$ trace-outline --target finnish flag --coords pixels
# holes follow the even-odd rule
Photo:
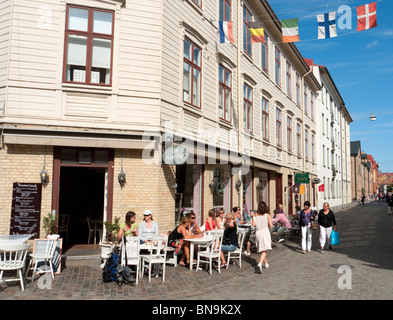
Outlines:
[[[336,24],[336,12],[332,12],[328,13],[317,15],[318,25],[318,39],[324,39],[328,38],[337,37]]]

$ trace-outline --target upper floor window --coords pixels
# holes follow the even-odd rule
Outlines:
[[[300,77],[298,73],[296,73],[296,102],[300,107]]]
[[[201,65],[201,57],[202,51],[200,47],[199,47],[190,40],[186,38],[184,40],[184,52],[183,75],[183,100],[188,103],[196,107],[201,108],[201,76],[202,72]]]
[[[251,37],[248,22],[251,22],[252,20],[252,16],[250,12],[248,11],[246,7],[244,7],[243,10],[243,47],[244,51],[248,53],[251,57],[252,55],[252,50]]]
[[[309,157],[309,147],[308,142],[309,144],[308,130],[305,130],[305,157],[308,161]]]
[[[252,127],[253,99],[253,89],[249,86],[246,84],[244,84],[243,95],[244,98],[243,103],[243,128],[249,131],[252,131]]]
[[[269,140],[269,101],[264,97],[262,97],[262,138],[265,140]]]
[[[292,120],[288,115],[287,120],[287,148],[289,152],[292,152]]]
[[[304,102],[303,100],[304,106],[304,110],[307,115],[308,113],[308,88],[306,84],[304,84]]]
[[[313,134],[311,137],[311,159],[314,164],[315,162],[315,137]]]
[[[296,127],[297,145],[297,152],[298,156],[302,155],[302,151],[301,134],[301,127],[299,123],[297,123]]]
[[[231,8],[232,0],[219,0],[219,21],[231,21]]]
[[[278,146],[282,146],[282,125],[281,114],[281,110],[278,108],[276,108],[276,143]]]
[[[275,81],[280,87],[281,85],[281,53],[277,47],[276,46],[275,53]]]
[[[291,87],[292,83],[291,82],[291,78],[292,68],[289,62],[287,60],[286,65],[286,87],[288,96],[291,96],[292,94]]]
[[[219,66],[219,117],[231,123],[231,114],[232,94],[232,73],[227,69],[220,65]]]
[[[265,34],[265,43],[262,43],[261,46],[262,53],[261,51],[262,61],[262,69],[266,72],[268,73],[269,67],[269,52],[268,41],[268,37],[266,33]]]
[[[112,11],[68,5],[66,13],[65,46],[63,81],[87,84],[111,85],[112,57],[113,47],[114,13]]]
[[[311,91],[310,98],[310,109],[311,117],[313,120],[315,116],[314,107],[314,95]]]

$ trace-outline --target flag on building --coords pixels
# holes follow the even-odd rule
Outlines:
[[[299,192],[297,193],[301,194],[305,194],[305,185],[303,184],[301,184],[299,188]]]
[[[336,12],[332,12],[328,13],[317,15],[318,25],[318,39],[325,39],[335,37],[337,37],[336,24]]]
[[[263,24],[262,22],[248,22],[249,30],[250,28],[251,43],[265,43],[265,38]]]
[[[300,40],[299,36],[298,19],[299,18],[293,18],[295,19],[290,19],[282,20],[281,22],[282,26],[282,30],[283,42],[295,42]]]
[[[235,41],[233,35],[233,22],[231,21],[219,21],[220,42],[221,43],[234,43]]]
[[[319,192],[324,192],[324,184],[323,184],[319,186],[318,189]]]
[[[372,28],[377,27],[377,17],[376,6],[376,2],[375,2],[373,3],[372,3],[357,7],[357,14],[358,26],[357,31],[367,30],[368,29]]]

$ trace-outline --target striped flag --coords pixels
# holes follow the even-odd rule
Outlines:
[[[265,39],[264,32],[263,23],[261,22],[248,22],[248,25],[250,29],[251,43],[265,43]]]
[[[219,21],[220,42],[221,43],[234,43],[235,41],[233,35],[233,22],[231,21]]]
[[[283,20],[281,21],[282,27],[283,42],[293,42],[300,41],[299,34],[298,22],[298,18],[293,18],[295,19],[289,19]]]
[[[328,38],[337,37],[336,24],[336,12],[332,12],[328,13],[317,15],[318,25],[318,39],[324,39]]]

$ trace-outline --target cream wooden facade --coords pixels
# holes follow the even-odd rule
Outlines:
[[[114,176],[120,171],[122,148],[132,153],[125,161],[124,167],[136,151],[141,162],[140,152],[148,143],[142,139],[145,132],[152,132],[159,140],[169,122],[177,135],[224,149],[249,155],[251,166],[251,206],[256,208],[258,198],[258,185],[263,174],[268,174],[268,201],[273,210],[279,199],[287,210],[295,205],[288,187],[296,172],[309,172],[312,178],[317,176],[317,163],[311,152],[311,137],[317,133],[316,115],[318,111],[315,102],[313,112],[303,109],[303,80],[308,89],[307,106],[311,105],[311,93],[316,99],[321,88],[294,44],[281,43],[281,25],[267,1],[232,1],[231,13],[235,43],[222,45],[219,41],[219,1],[204,1],[201,8],[192,0],[151,0],[142,2],[138,0],[59,0],[47,1],[9,0],[0,2],[0,14],[4,18],[2,22],[0,66],[0,121],[2,129],[2,146],[3,160],[12,145],[50,147],[49,161],[53,159],[52,148],[64,146],[99,148],[112,148],[114,152]],[[63,82],[65,30],[67,4],[114,11],[114,24],[111,86],[97,86]],[[196,108],[183,101],[183,46],[186,37],[202,49],[201,108]],[[159,219],[165,231],[173,227],[172,213],[174,202],[174,166],[156,165],[153,177],[157,200],[150,199],[159,212],[161,197],[165,198],[165,210]],[[255,20],[266,15],[265,29],[268,36],[268,72],[261,67],[261,44],[252,44],[252,56],[243,51],[243,11],[245,7]],[[232,121],[221,120],[218,113],[218,70],[220,64],[232,72]],[[115,180],[113,191],[113,216],[123,216],[127,207],[132,207],[137,194],[133,193],[140,185],[127,184],[121,189]],[[252,130],[243,130],[243,87],[245,83],[253,89]],[[269,140],[262,139],[262,96],[269,101]],[[3,186],[2,195],[5,208],[0,215],[9,217],[10,186]],[[276,109],[281,111],[282,145],[276,143]],[[281,63],[280,86],[275,81],[275,49],[280,51]],[[237,205],[240,201],[233,178],[229,206]],[[292,118],[292,145],[289,151],[287,139],[287,117]],[[287,61],[291,67],[291,94],[287,93],[286,72]],[[300,154],[297,154],[296,124],[300,127]],[[214,169],[206,165],[202,172],[204,182]],[[296,102],[296,77],[298,73],[300,88],[300,102]],[[276,195],[276,182],[279,176],[281,180],[281,200]],[[310,183],[307,195],[300,199],[314,202]],[[48,202],[55,193],[50,185],[44,197]],[[305,130],[309,135],[308,157],[305,156]],[[138,215],[151,204],[137,205]],[[155,157],[159,161],[161,149],[157,143]],[[206,216],[209,204],[204,203],[201,214]],[[142,183],[144,197],[150,185]],[[121,199],[122,203],[115,203],[116,199]],[[203,132],[216,133],[207,135]]]

